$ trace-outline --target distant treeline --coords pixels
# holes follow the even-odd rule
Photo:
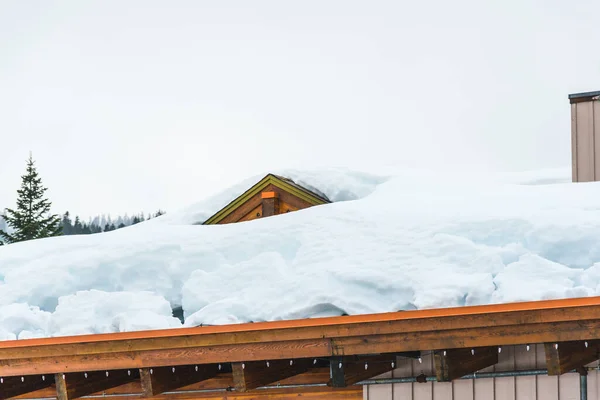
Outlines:
[[[109,215],[103,215],[92,218],[86,222],[82,222],[78,215],[73,221],[71,218],[71,214],[67,211],[62,217],[60,224],[63,235],[68,235],[91,234],[111,231],[142,222],[159,216],[165,214],[163,210],[159,210],[153,214],[146,215],[143,213],[131,217],[127,215],[118,217],[114,219]]]

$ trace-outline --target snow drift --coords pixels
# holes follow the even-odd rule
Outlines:
[[[368,173],[332,169],[317,171],[275,171],[327,195],[334,203],[275,217],[224,226],[197,225],[263,177],[258,176],[180,212],[169,214],[128,228],[101,234],[52,238],[0,247],[0,339],[174,327],[182,325],[171,316],[171,307],[183,306],[186,326],[326,316],[598,295],[600,288],[600,183],[568,184],[568,171],[489,176],[454,176],[403,170]]]

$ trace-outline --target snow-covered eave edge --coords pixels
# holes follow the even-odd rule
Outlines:
[[[82,343],[98,343],[112,341],[123,341],[172,338],[193,335],[225,335],[249,332],[262,332],[268,335],[273,331],[277,332],[318,327],[326,331],[341,326],[358,326],[366,324],[381,323],[406,322],[417,320],[424,324],[421,330],[426,330],[426,325],[438,325],[437,320],[447,318],[455,318],[462,319],[477,316],[492,318],[496,326],[502,325],[517,314],[535,312],[552,313],[559,311],[582,309],[590,312],[579,313],[579,318],[568,317],[569,322],[598,319],[600,325],[600,296],[491,304],[410,310],[368,314],[307,318],[288,320],[252,322],[231,324],[146,330],[65,336],[0,341],[0,360],[5,349],[39,346],[46,346]],[[562,317],[558,315],[551,318],[548,322],[559,321]]]

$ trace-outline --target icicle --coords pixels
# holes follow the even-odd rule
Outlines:
[[[444,358],[447,354],[447,352],[445,349],[443,352],[443,353]]]
[[[418,359],[419,363],[422,363],[422,359],[420,356]]]
[[[342,367],[342,363],[340,362],[338,366],[340,370]]]
[[[365,370],[369,369],[368,368],[368,364],[366,362],[365,364]]]
[[[45,381],[45,375],[43,375],[42,378],[43,381]]]
[[[109,373],[107,370],[106,372],[106,377],[110,376],[109,375]]]
[[[198,367],[196,364],[195,369],[196,373],[198,371]],[[220,365],[219,368],[220,370]]]
[[[585,345],[585,347],[588,348],[588,343],[586,340]]]
[[[222,369],[222,365],[220,363],[218,366],[219,371],[220,370]]]
[[[395,364],[393,361],[391,364],[392,369],[393,368],[395,368]]]
[[[24,382],[24,377],[21,377],[21,382]]]
[[[293,360],[290,360],[290,366],[294,365],[293,364]]]
[[[502,349],[501,347],[498,347],[498,353],[501,353]]]
[[[555,347],[556,351],[558,348],[558,343],[556,343],[554,347]]]
[[[175,367],[172,368],[172,373],[175,373]]]
[[[62,374],[62,378],[64,381],[65,377],[65,374]]]
[[[127,372],[129,377],[131,375],[131,371],[129,370]]]
[[[527,351],[530,351],[530,345],[527,345],[526,348]]]
[[[471,349],[471,354],[474,355],[475,351],[474,349]]]
[[[153,374],[153,369],[150,369],[150,374]]]
[[[245,363],[242,363],[242,369],[245,369]]]
[[[317,361],[318,360],[314,359],[313,364],[314,365],[316,365]]]
[[[0,378],[0,383],[3,384],[4,383],[3,378]]]
[[[270,367],[270,364],[268,360],[266,363],[267,368],[268,367]]]
[[[87,380],[88,376],[87,371],[85,374],[84,372],[84,376]]]

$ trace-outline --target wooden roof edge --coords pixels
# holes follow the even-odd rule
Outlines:
[[[271,184],[282,188],[311,204],[315,205],[331,203],[331,201],[322,195],[314,192],[288,178],[269,173],[255,184],[231,201],[224,207],[208,218],[201,224],[208,225],[217,223],[223,219],[232,212],[235,208],[243,203],[253,196],[260,192],[263,188]]]
[[[390,322],[406,320],[469,316],[488,314],[510,313],[528,311],[554,310],[567,308],[600,306],[600,296],[589,297],[507,303],[486,305],[466,306],[405,311],[345,316],[290,320],[210,326],[163,329],[112,333],[78,335],[20,340],[0,341],[0,349],[69,344],[102,342],[126,340],[147,339],[155,339],[188,336],[218,334],[232,334],[246,332],[268,331],[278,329],[297,329],[313,327],[326,327],[330,326]]]

